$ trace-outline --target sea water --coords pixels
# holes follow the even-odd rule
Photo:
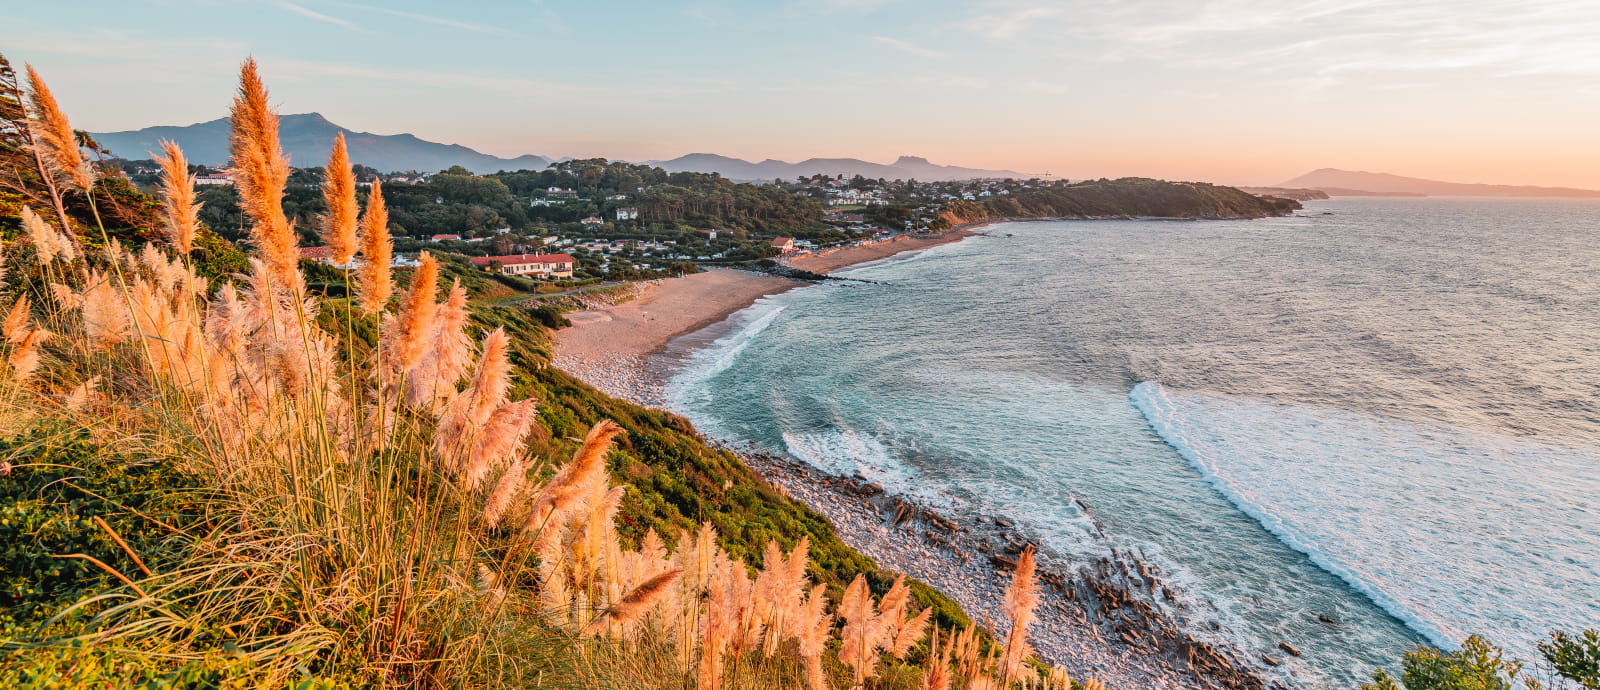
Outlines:
[[[1477,632],[1528,658],[1549,630],[1600,626],[1600,224],[1600,202],[1428,199],[1314,201],[1293,218],[1215,222],[1103,221],[1020,223],[989,227],[986,235],[846,272],[881,283],[833,283],[768,298],[702,338],[668,388],[674,405],[710,434],[792,454],[832,473],[858,473],[961,515],[1006,515],[1060,554],[1094,558],[1111,546],[1137,550],[1165,566],[1191,606],[1253,656],[1289,641],[1305,653],[1272,672],[1303,687],[1352,687],[1417,643],[1450,646]]]

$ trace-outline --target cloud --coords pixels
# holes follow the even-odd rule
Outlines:
[[[369,30],[350,21],[324,14],[285,0],[279,0],[273,4],[278,7],[296,14],[319,21],[340,26],[354,30],[371,33]]]
[[[385,7],[362,4],[340,0],[330,0],[336,4],[352,8],[377,12],[431,24],[473,32],[511,37],[520,36],[516,32],[503,28],[478,24]]]
[[[919,87],[948,88],[975,90],[987,89],[991,84],[988,80],[980,78],[961,75],[946,74],[942,75],[927,75],[911,78],[908,83]]]
[[[1063,84],[1043,82],[1041,81],[1030,81],[1024,84],[1022,88],[1024,92],[1029,93],[1052,95],[1057,95],[1064,94],[1069,92],[1069,87]]]
[[[1331,83],[1430,73],[1462,72],[1485,78],[1600,75],[1600,45],[1593,36],[1600,23],[1600,4],[1591,0],[1213,0],[1201,3],[1184,0],[1129,0],[1125,2],[1068,6],[1042,0],[994,0],[977,12],[951,23],[1008,48],[1056,58],[1104,63],[1151,62],[1176,70],[1224,70],[1247,74],[1326,76]]]
[[[873,39],[903,52],[921,57],[934,58],[940,58],[945,57],[945,53],[902,40],[884,36],[874,36]]]
[[[403,68],[379,68],[343,63],[322,62],[296,59],[273,59],[268,63],[275,76],[293,80],[319,79],[331,76],[367,80],[398,82],[435,87],[463,87],[480,90],[531,94],[546,97],[569,97],[610,93],[609,87],[543,81],[520,78],[507,78]]]
[[[904,0],[823,0],[815,5],[807,3],[807,7],[819,6],[823,11],[831,13],[836,12],[847,12],[862,13],[874,11],[888,5],[901,2]]]

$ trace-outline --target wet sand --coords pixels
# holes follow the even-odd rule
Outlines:
[[[761,298],[810,283],[738,269],[712,269],[701,273],[651,282],[633,301],[566,314],[573,326],[557,331],[554,364],[608,393],[651,406],[662,406],[659,384],[664,377],[651,356],[662,351],[673,338],[704,329],[753,304]],[[821,274],[903,253],[957,241],[973,234],[969,229],[957,229],[932,237],[903,236],[887,242],[828,251],[819,255],[807,254],[784,260],[786,265]]]

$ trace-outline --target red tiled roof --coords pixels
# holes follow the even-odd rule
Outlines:
[[[432,240],[460,239],[460,235],[454,234],[436,234],[431,236]]]
[[[780,248],[792,245],[794,241],[793,238],[787,237],[779,237],[772,240],[771,246]]]
[[[470,260],[475,266],[484,267],[496,262],[505,265],[532,264],[556,264],[563,263],[576,264],[575,260],[571,255],[564,254],[527,254],[481,257],[471,257]]]

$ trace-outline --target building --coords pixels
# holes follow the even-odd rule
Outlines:
[[[210,174],[196,176],[194,184],[198,186],[207,185],[232,185],[233,182],[229,176],[225,174]]]
[[[313,247],[298,247],[299,258],[312,261],[342,269],[351,269],[359,267],[361,263],[359,259],[352,257],[348,264],[343,265],[335,264],[333,260],[333,252],[331,248],[326,246],[317,246]]]
[[[636,220],[639,216],[639,212],[637,208],[629,207],[620,207],[615,210],[616,220],[620,221],[627,220]]]
[[[566,201],[578,199],[578,191],[571,189],[565,189],[553,186],[546,189],[546,198],[559,201]]]
[[[790,237],[778,237],[771,241],[770,246],[779,250],[781,254],[786,255],[791,254],[797,251],[795,240]]]
[[[496,265],[501,273],[509,275],[530,275],[541,278],[568,278],[572,277],[576,262],[572,256],[565,254],[519,254],[512,255],[481,257],[474,257],[470,259],[473,264],[485,270],[495,270]]]
[[[456,234],[435,234],[430,237],[430,240],[434,242],[451,241],[458,241],[462,239],[460,235]]]
[[[595,216],[591,216],[581,220],[580,222],[585,225],[600,225],[604,223],[603,219]]]

